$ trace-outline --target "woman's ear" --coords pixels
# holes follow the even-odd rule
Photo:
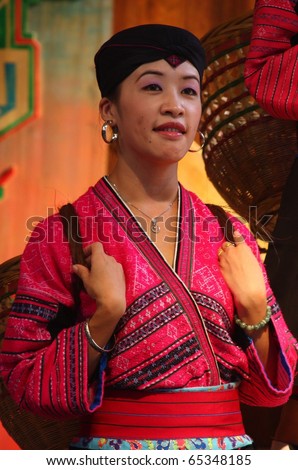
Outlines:
[[[111,120],[112,122],[114,119],[114,108],[113,103],[107,98],[105,97],[101,99],[99,103],[99,111],[102,119],[105,121]]]

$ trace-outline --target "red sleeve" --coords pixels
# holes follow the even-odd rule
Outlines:
[[[298,120],[298,46],[297,42],[298,26],[297,0],[256,0],[253,21],[251,42],[245,65],[244,72],[245,83],[250,93],[262,107],[271,115],[278,118],[292,120]]]
[[[0,356],[0,372],[13,399],[22,407],[36,414],[54,417],[80,415],[98,406],[90,403],[88,379],[88,346],[82,322],[65,328],[56,335],[50,335],[49,323],[56,318],[59,309],[63,305],[65,314],[76,314],[64,308],[74,305],[71,290],[71,259],[68,243],[63,240],[62,224],[54,215],[43,222],[35,229],[22,257],[20,275],[16,298],[9,316]],[[103,378],[100,367],[98,381],[99,385]]]

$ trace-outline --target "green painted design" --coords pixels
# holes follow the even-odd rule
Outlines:
[[[2,8],[0,8],[0,47],[1,49],[5,47],[6,29],[5,14],[5,10],[2,6]]]
[[[37,67],[39,49],[36,41],[32,39],[32,34],[28,32],[26,27],[27,9],[32,2],[28,0],[10,0],[1,4],[0,9],[0,68],[4,68],[5,86],[4,94],[5,98],[5,102],[0,102],[0,138],[6,136],[11,130],[20,126],[37,117],[38,100],[37,91],[37,82],[36,77],[38,72]],[[16,92],[16,85],[18,81],[21,69],[22,71],[22,82],[23,85],[21,97]],[[28,64],[27,68],[24,73],[24,63]],[[1,49],[3,49],[3,58],[1,61]],[[18,102],[18,96],[22,104]]]

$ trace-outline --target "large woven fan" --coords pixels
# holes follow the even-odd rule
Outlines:
[[[208,65],[205,74],[202,86],[202,100],[203,106],[201,128],[206,138],[206,144],[203,150],[203,155],[207,175],[218,191],[232,209],[249,222],[251,229],[256,236],[268,241],[274,227],[284,185],[291,168],[297,148],[295,122],[276,119],[268,115],[249,94],[243,80],[243,68],[250,41],[252,26],[252,13],[232,21],[228,22],[214,29],[202,38],[202,43],[206,51]]]

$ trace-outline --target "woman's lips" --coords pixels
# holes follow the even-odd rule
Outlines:
[[[185,128],[182,124],[178,123],[169,122],[160,125],[154,128],[154,131],[169,135],[179,135],[187,133]]]

